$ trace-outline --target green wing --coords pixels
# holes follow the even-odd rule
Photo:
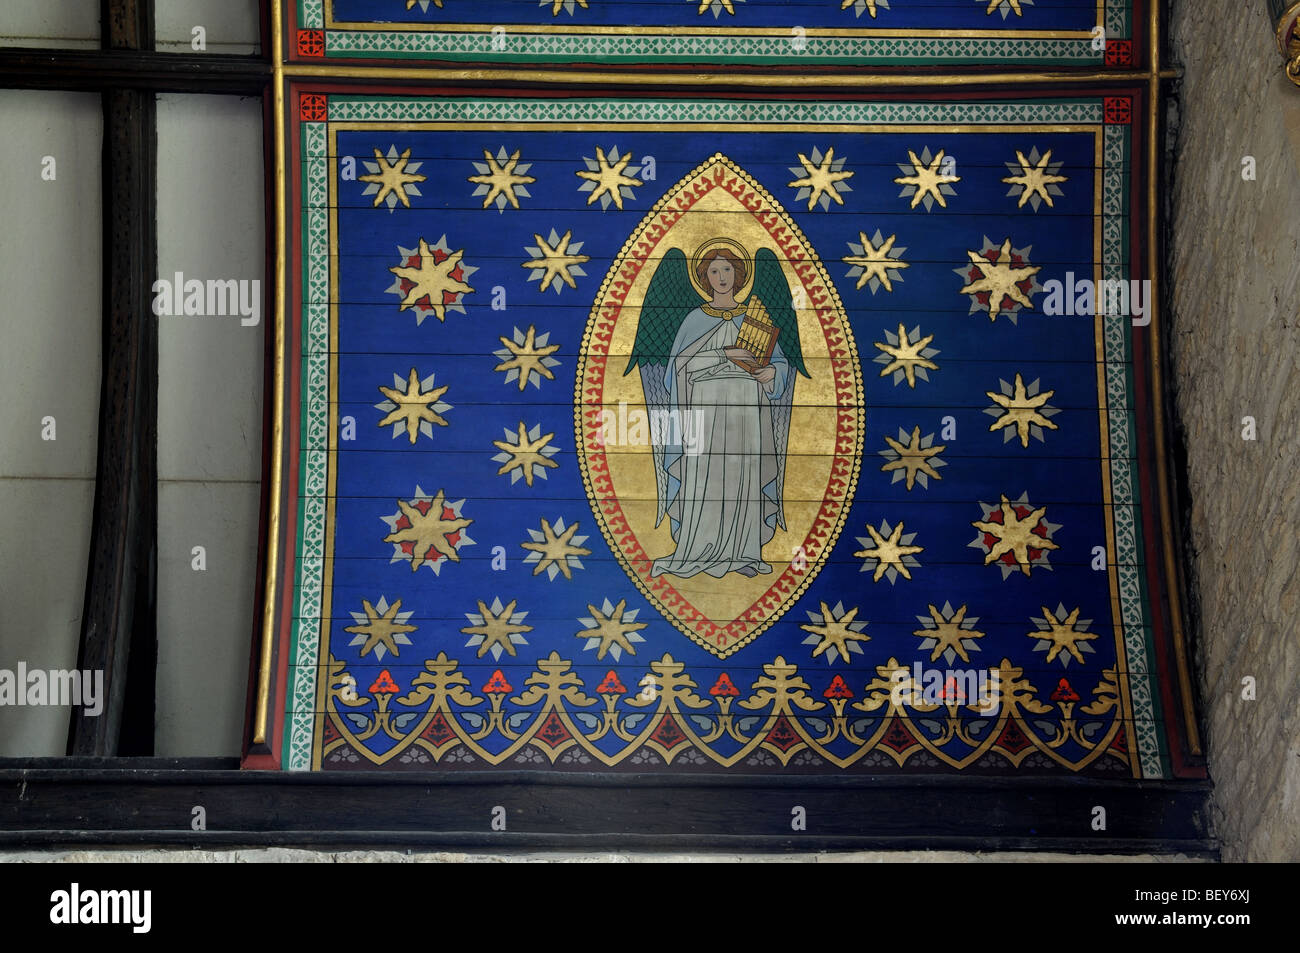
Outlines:
[[[667,252],[651,279],[642,307],[632,353],[623,375],[642,365],[667,365],[679,329],[685,317],[699,302],[700,298],[689,278],[687,258],[682,250],[674,248]]]
[[[798,332],[798,324],[793,305],[792,295],[784,274],[774,252],[768,248],[759,248],[755,258],[755,274],[752,292],[763,302],[771,319],[779,329],[778,342],[784,355],[792,368],[806,377],[811,378],[805,367]]]

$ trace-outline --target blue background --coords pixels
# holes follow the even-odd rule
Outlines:
[[[374,150],[409,149],[427,178],[409,209],[374,208],[362,182],[338,181],[339,415],[357,418],[357,438],[338,452],[331,650],[365,686],[386,667],[405,692],[411,679],[439,650],[459,659],[476,693],[498,667],[516,690],[553,649],[572,661],[589,694],[611,668],[630,690],[664,652],[685,663],[702,696],[724,670],[745,697],[761,666],[780,655],[799,665],[817,700],[835,674],[843,675],[856,696],[889,657],[939,668],[987,667],[1006,657],[1023,667],[1044,701],[1064,675],[1086,702],[1103,669],[1115,664],[1108,575],[1089,568],[1093,546],[1105,545],[1093,319],[1043,316],[1041,292],[1016,323],[970,310],[956,269],[988,239],[1028,248],[1040,282],[1092,275],[1094,136],[1090,133],[668,133],[619,130],[604,132],[339,132],[338,155],[371,160]],[[585,495],[574,450],[573,393],[576,359],[594,296],[620,247],[660,196],[715,151],[723,151],[786,207],[824,261],[846,307],[863,370],[866,423],[863,463],[853,504],[837,545],[802,598],[750,645],[721,661],[679,632],[641,595],[608,548]],[[474,544],[438,575],[392,560],[384,517],[417,486],[464,503]],[[1003,577],[971,543],[980,505],[1025,492],[1059,528],[1050,569]],[[476,271],[463,313],[416,322],[414,310],[399,313],[389,270],[421,236],[432,245],[442,236]],[[378,428],[380,392],[413,366],[448,390],[448,425],[415,443]],[[991,431],[986,394],[1019,373],[1053,391],[1058,429],[1026,448]],[[589,205],[575,174],[598,147],[657,158],[657,174],[618,209]],[[414,613],[413,645],[379,662],[348,647],[350,614],[383,595]],[[531,486],[498,475],[492,443],[521,420],[553,433],[559,467]],[[560,347],[554,380],[522,391],[494,370],[501,337],[532,324]],[[870,639],[848,665],[813,657],[800,626],[822,601],[858,609]],[[873,582],[852,552],[880,520],[900,521],[923,549],[911,580]],[[947,447],[940,479],[910,491],[880,470],[885,437],[917,426]],[[967,608],[985,634],[970,662],[928,661],[915,619],[947,601]],[[527,645],[497,661],[466,648],[466,614],[496,596],[528,612]],[[519,544],[556,517],[578,522],[591,552],[572,579],[534,575]],[[946,208],[912,209],[894,180],[908,154],[926,148],[955,157],[960,181]],[[638,610],[645,642],[618,663],[583,649],[578,620],[606,598]],[[881,376],[874,343],[901,323],[935,336],[937,370],[913,389]],[[1095,653],[1065,667],[1033,649],[1031,617],[1060,603],[1092,620]],[[809,211],[790,186],[797,155],[831,147],[853,173],[843,205]],[[531,165],[530,197],[501,212],[473,197],[473,162],[503,146]],[[527,280],[525,247],[553,229],[582,242],[585,276],[558,294]],[[894,233],[908,263],[892,293],[856,289],[841,258],[851,253],[846,242]],[[1006,162],[1035,147],[1063,163],[1063,196],[1035,211],[1008,195]],[[491,550],[506,549],[508,570],[490,571]],[[505,288],[508,309],[490,310],[492,287]],[[945,415],[956,418],[958,439],[939,439]]]

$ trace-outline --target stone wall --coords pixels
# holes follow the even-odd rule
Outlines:
[[[1295,621],[1300,599],[1300,483],[1296,442],[1300,413],[1300,90],[1286,82],[1263,0],[1228,5],[1200,0],[1180,0],[1174,5],[1170,35],[1174,57],[1184,68],[1172,193],[1173,240],[1169,262],[1169,330],[1177,411],[1185,431],[1190,499],[1188,568],[1199,618],[1197,661],[1205,702],[1211,773],[1216,785],[1215,817],[1226,860],[1300,861],[1300,630]],[[1243,700],[1243,677],[1256,680],[1256,700]],[[1246,416],[1256,420],[1256,440],[1243,439]],[[1243,178],[1245,157],[1255,158],[1255,181]]]

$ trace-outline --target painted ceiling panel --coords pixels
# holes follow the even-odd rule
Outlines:
[[[831,775],[891,772],[1162,778],[1178,773],[1169,748],[1183,713],[1156,672],[1170,645],[1156,495],[1163,475],[1151,449],[1150,288],[1141,218],[1141,90],[873,99],[436,95],[295,88],[290,102],[292,325],[286,341],[282,545],[279,763],[288,769],[450,771],[520,770]]]
[[[793,0],[662,0],[652,3],[603,0],[298,0],[293,10],[291,56],[304,61],[326,58],[534,63],[618,64],[695,63],[709,68],[774,64],[809,68],[936,65],[956,67],[1022,64],[1043,67],[1129,67],[1134,65],[1135,28],[1145,15],[1145,4],[1137,0]]]

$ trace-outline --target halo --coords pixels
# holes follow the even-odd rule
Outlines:
[[[701,282],[697,274],[697,267],[704,260],[708,253],[719,247],[728,249],[746,264],[747,275],[744,283],[735,289],[734,296],[738,302],[745,298],[754,280],[754,259],[743,245],[734,239],[723,237],[714,237],[701,244],[693,253],[689,262],[689,280],[706,302],[713,298],[713,289],[705,283]]]

